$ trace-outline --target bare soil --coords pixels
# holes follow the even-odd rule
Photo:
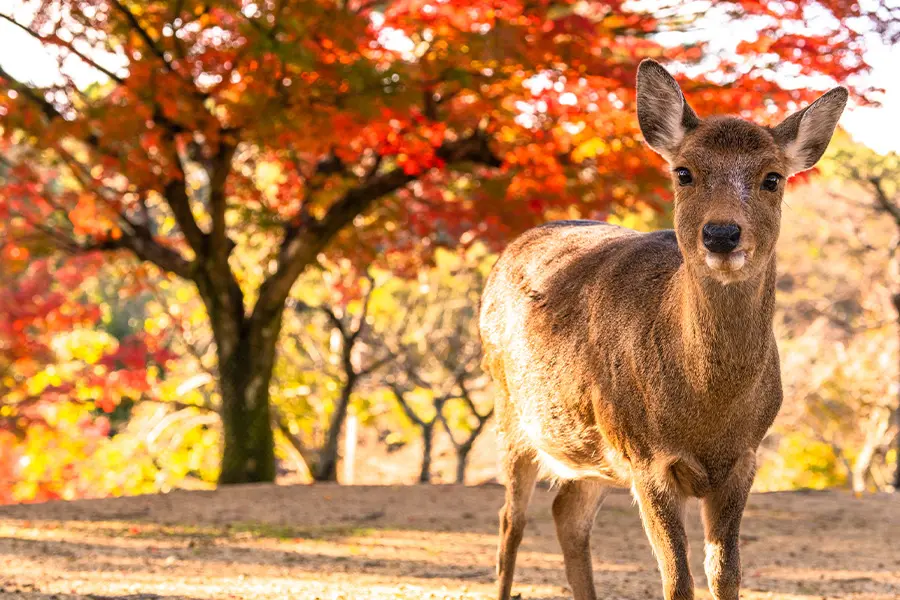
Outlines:
[[[36,600],[222,598],[271,599],[485,599],[493,597],[496,515],[504,496],[500,486],[345,487],[341,486],[239,486],[214,492],[179,492],[163,495],[0,508],[0,599]],[[900,594],[900,498],[885,495],[856,498],[840,491],[754,494],[745,516],[742,539],[745,600],[898,600]],[[635,508],[627,493],[615,493],[597,516],[593,556],[599,596],[607,600],[644,600],[662,597],[659,576]],[[538,489],[530,511],[531,518],[520,555],[515,590],[526,600],[570,598],[549,507],[554,492]],[[696,504],[691,506],[688,518],[698,598],[710,599],[702,571],[702,536]]]

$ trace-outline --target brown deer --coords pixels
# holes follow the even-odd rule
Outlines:
[[[756,451],[782,402],[778,352],[772,329],[776,279],[775,252],[785,180],[814,165],[825,151],[848,98],[847,89],[837,87],[772,129],[731,117],[699,118],[687,103],[675,79],[657,62],[644,60],[637,74],[637,115],[644,140],[671,165],[675,189],[674,230],[640,233],[593,220],[553,222],[530,230],[509,245],[490,274],[483,294],[480,323],[486,366],[501,391],[496,403],[507,498],[501,511],[498,559],[499,599],[508,600],[528,506],[538,476],[545,473],[561,482],[552,509],[570,587],[576,600],[595,600],[589,539],[596,513],[610,487],[630,487],[658,562],[666,600],[686,600],[695,597],[682,514],[687,497],[700,498],[706,541],[705,571],[715,600],[738,600],[740,584],[739,525],[755,472]]]

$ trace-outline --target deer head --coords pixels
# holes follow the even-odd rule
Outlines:
[[[772,260],[779,232],[784,183],[792,175],[812,167],[824,153],[848,98],[848,91],[842,87],[834,88],[807,107],[795,113],[772,129],[732,117],[699,118],[689,105],[676,81],[662,66],[651,60],[644,60],[639,67],[637,81],[638,121],[646,142],[670,164],[675,190],[674,221],[677,238],[686,264],[693,274],[725,284],[748,279],[765,271]]]

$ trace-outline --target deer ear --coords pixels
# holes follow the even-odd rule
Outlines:
[[[848,90],[843,87],[837,87],[824,94],[809,106],[793,114],[772,130],[773,137],[782,148],[788,161],[788,176],[806,170],[814,166],[824,153],[828,145],[848,99]]]
[[[639,124],[643,137],[651,148],[670,162],[686,133],[695,128],[701,121],[687,103],[681,90],[674,78],[658,63],[646,58],[639,65],[637,76],[637,111]]]

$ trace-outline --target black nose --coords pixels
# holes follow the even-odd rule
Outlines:
[[[727,253],[733,251],[738,245],[740,240],[741,230],[739,226],[732,224],[706,224],[703,228],[703,243],[707,250],[714,253]]]

